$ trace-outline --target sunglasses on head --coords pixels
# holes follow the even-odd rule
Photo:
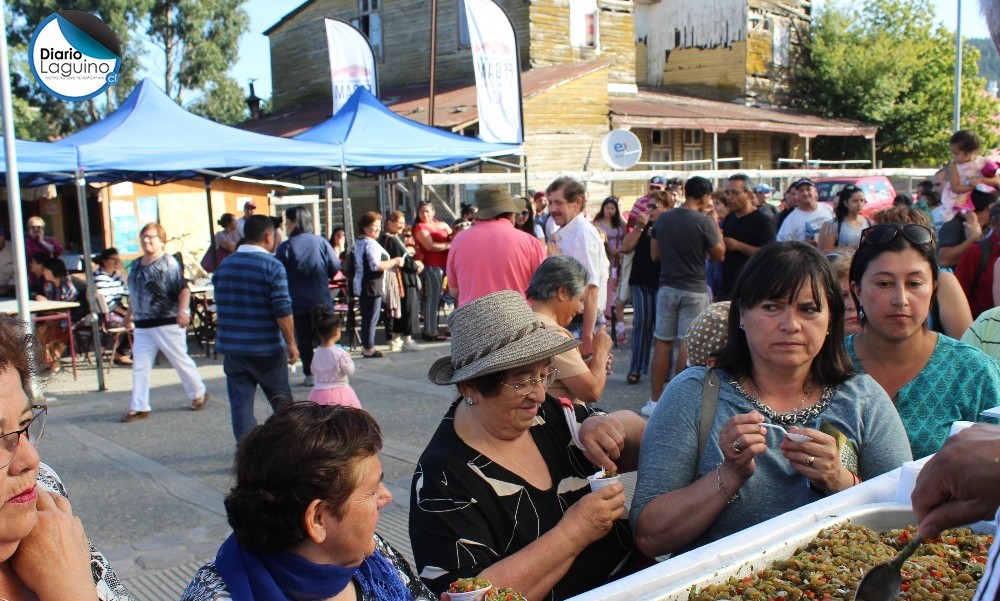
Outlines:
[[[878,246],[891,243],[901,233],[910,243],[920,246],[926,246],[932,244],[934,239],[931,230],[925,226],[916,224],[879,224],[862,230],[860,244],[866,243]]]

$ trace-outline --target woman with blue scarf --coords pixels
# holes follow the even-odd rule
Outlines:
[[[240,443],[235,466],[237,482],[224,502],[233,533],[220,549],[215,560],[199,569],[180,601],[418,601],[431,599],[431,594],[411,572],[404,559],[375,533],[380,511],[393,499],[382,481],[382,471],[377,454],[382,446],[382,435],[376,420],[363,410],[340,406],[325,406],[307,402],[292,404],[277,411],[267,422],[250,432]]]

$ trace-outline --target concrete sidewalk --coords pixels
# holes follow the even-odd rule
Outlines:
[[[214,555],[230,532],[222,502],[232,482],[231,470],[235,443],[233,438],[221,359],[209,359],[192,343],[193,356],[213,398],[203,412],[191,412],[175,371],[162,358],[152,375],[152,412],[150,418],[129,424],[119,423],[119,416],[128,409],[132,385],[129,367],[113,366],[106,380],[109,390],[97,393],[95,368],[82,364],[76,383],[67,369],[44,385],[50,416],[40,451],[43,460],[59,473],[94,545],[104,552],[137,600],[177,600],[193,573]],[[381,458],[386,482],[395,499],[382,513],[378,530],[412,563],[407,527],[410,482],[415,462],[457,394],[454,388],[431,385],[425,377],[431,362],[448,353],[448,343],[428,343],[415,352],[387,353],[384,359],[362,359],[355,355],[357,371],[351,382],[366,409],[378,419],[386,439]],[[628,349],[615,349],[615,373],[609,380],[602,408],[639,410],[648,396],[648,377],[635,387],[626,385],[624,375],[628,367]],[[298,386],[302,373],[291,375],[296,399],[305,400],[309,388]],[[260,393],[255,408],[261,422],[271,410]]]

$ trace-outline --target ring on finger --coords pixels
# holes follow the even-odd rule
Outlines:
[[[806,458],[805,464],[807,467],[811,467],[815,461],[815,457],[810,455]]]
[[[742,452],[743,448],[739,445],[739,440],[735,438],[731,446],[732,446],[733,451],[738,454]]]

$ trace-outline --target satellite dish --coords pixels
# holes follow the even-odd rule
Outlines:
[[[617,129],[608,132],[603,138],[601,144],[601,152],[603,160],[612,168],[618,170],[625,170],[634,166],[640,160],[642,149],[638,137],[630,131],[623,129]]]

